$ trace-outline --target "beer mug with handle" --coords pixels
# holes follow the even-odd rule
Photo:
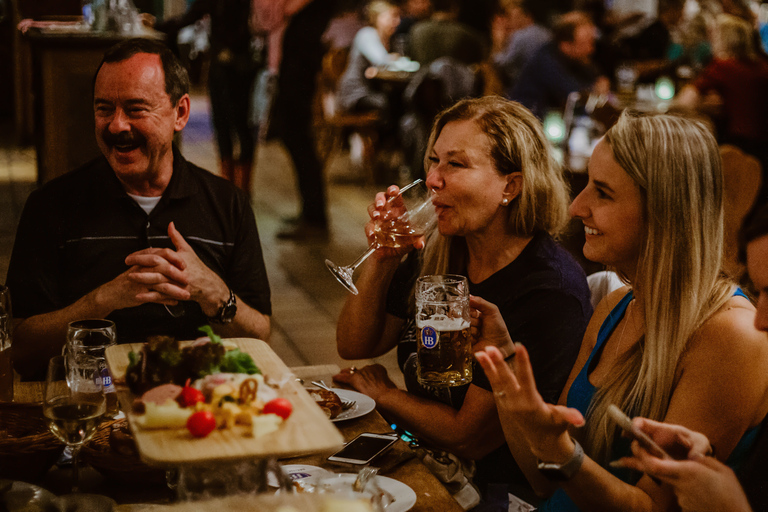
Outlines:
[[[469,384],[472,380],[472,367],[473,357],[471,345],[469,306],[469,289],[466,277],[458,275],[433,275],[420,277],[417,282],[415,294],[416,310],[416,324],[419,333],[418,338],[417,358],[418,364],[417,377],[420,384],[435,387],[448,387]]]
[[[115,416],[119,411],[117,398],[111,375],[107,366],[105,355],[106,347],[116,344],[116,331],[114,322],[104,319],[88,319],[70,322],[68,326],[66,352],[69,362],[75,366],[78,361],[78,357],[82,355],[93,357],[97,359],[103,383],[103,392],[106,398],[107,408],[107,416]]]

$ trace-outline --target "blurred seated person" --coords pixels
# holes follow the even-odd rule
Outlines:
[[[584,256],[614,268],[630,284],[608,295],[597,307],[585,334],[577,360],[557,405],[546,404],[537,390],[525,346],[518,345],[510,366],[495,345],[475,354],[491,384],[510,450],[538,493],[549,498],[537,510],[559,512],[600,510],[605,512],[678,511],[673,488],[609,463],[631,453],[631,444],[606,412],[613,403],[629,416],[644,416],[704,432],[716,446],[718,459],[740,468],[755,444],[768,409],[768,344],[763,333],[755,329],[755,308],[741,290],[721,272],[723,248],[723,179],[717,143],[705,123],[670,115],[641,115],[626,111],[595,148],[589,163],[589,183],[571,204],[571,214],[583,221],[586,237]],[[503,330],[492,310],[483,315],[487,332]]]
[[[436,227],[412,245],[396,249],[380,248],[362,265],[356,284],[360,295],[348,295],[337,326],[337,350],[343,359],[361,359],[375,357],[396,349],[408,391],[398,389],[379,364],[353,371],[345,370],[335,378],[372,397],[384,416],[414,434],[424,444],[476,461],[475,482],[486,502],[499,500],[505,512],[511,484],[529,489],[503,441],[503,435],[487,380],[476,364],[471,385],[437,389],[420,385],[417,380],[416,348],[419,331],[415,324],[414,286],[418,276],[450,273],[468,277],[470,293],[498,303],[514,338],[529,347],[539,376],[538,385],[546,401],[555,401],[574,362],[580,338],[592,309],[584,272],[568,252],[552,239],[566,226],[568,193],[560,167],[556,164],[539,121],[521,105],[494,96],[462,100],[439,115],[432,129],[424,163],[438,218]],[[373,240],[376,221],[398,189],[394,186],[377,195],[369,210],[372,220],[365,227],[368,238]]]
[[[521,103],[542,120],[548,111],[554,109],[562,111],[570,93],[590,90],[601,96],[610,93],[610,82],[597,68],[592,61],[597,34],[595,26],[590,18],[582,12],[574,11],[560,17],[553,27],[553,41],[540,48],[521,71],[517,81],[510,93],[510,98]]]
[[[732,144],[759,159],[763,167],[764,183],[768,165],[768,83],[768,61],[759,56],[754,46],[754,31],[751,25],[742,19],[728,14],[722,14],[717,17],[713,38],[714,59],[693,82],[682,89],[675,100],[677,106],[701,110],[722,121],[723,128],[719,136],[719,142]]]
[[[343,0],[339,6],[336,15],[332,18],[321,39],[324,45],[330,49],[347,49],[351,47],[353,43],[355,35],[365,26],[360,17],[356,0]]]
[[[457,0],[432,0],[433,12],[429,19],[416,23],[411,30],[409,48],[410,57],[424,66],[442,57],[450,57],[464,64],[474,64],[484,60],[486,53],[486,47],[482,36],[475,30],[457,20],[459,8]]]
[[[405,43],[405,49],[408,47],[407,43],[410,38],[410,31],[415,24],[430,17],[432,10],[432,0],[406,0],[402,5],[401,18],[400,22],[393,36],[393,43],[398,40]]]
[[[505,90],[505,95],[510,96],[512,88],[516,82],[521,71],[530,60],[534,54],[552,39],[552,34],[549,29],[535,21],[529,5],[536,0],[511,0],[503,8],[503,14],[507,20],[511,33],[500,51],[493,56],[493,61],[500,73]]]
[[[13,294],[14,312],[20,321],[15,329],[12,356],[15,369],[25,378],[44,379],[48,359],[61,353],[69,321],[103,317],[115,321],[118,342],[145,342],[148,335],[167,335],[182,339],[198,338],[198,327],[214,321],[216,331],[224,337],[242,336],[268,339],[270,330],[270,293],[254,215],[247,195],[228,181],[186,161],[172,142],[174,135],[185,127],[190,115],[189,76],[176,57],[162,43],[147,39],[130,39],[108,49],[93,80],[95,136],[103,156],[53,180],[30,194],[21,216],[9,266],[7,283]]]
[[[641,447],[636,442],[632,443],[633,456],[620,459],[621,465],[653,476],[673,487],[682,511],[715,512],[726,510],[733,512],[755,512],[768,510],[768,465],[764,464],[768,456],[768,423],[764,420],[761,434],[743,467],[736,473],[712,456],[714,451],[708,439],[703,434],[691,431],[682,426],[656,422],[645,418],[635,418],[632,422],[666,451],[679,460],[661,460]],[[768,207],[762,206],[745,224],[740,235],[741,256],[746,262],[754,289],[758,291],[756,306],[755,328],[768,333]]]
[[[615,59],[619,61],[630,61],[636,69],[640,80],[655,80],[659,74],[674,72],[675,60],[680,52],[678,46],[673,44],[673,33],[677,28],[683,16],[685,0],[660,0],[659,5],[659,14],[656,20],[637,34],[617,41],[615,45]]]
[[[375,0],[366,6],[366,15],[369,26],[364,27],[357,32],[353,41],[346,69],[339,81],[337,94],[340,108],[348,112],[379,111],[387,113],[390,108],[390,99],[386,93],[372,86],[371,81],[366,75],[366,71],[372,67],[384,66],[394,60],[398,56],[389,52],[390,40],[399,22],[399,9],[395,5],[383,0]]]

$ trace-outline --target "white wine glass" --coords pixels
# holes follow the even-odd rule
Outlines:
[[[43,412],[51,432],[69,447],[72,455],[72,493],[79,492],[79,451],[83,444],[93,436],[106,410],[106,405],[98,359],[92,356],[81,354],[76,357],[55,356],[50,360],[47,372]]]
[[[424,235],[437,219],[432,201],[432,193],[421,178],[400,189],[398,194],[388,199],[387,207],[379,218],[375,219],[374,228],[374,242],[369,246],[368,250],[350,265],[341,267],[326,259],[325,264],[338,281],[352,293],[357,295],[358,291],[354,283],[353,276],[356,269],[370,256],[378,249],[383,247],[394,248],[405,247],[411,245]]]

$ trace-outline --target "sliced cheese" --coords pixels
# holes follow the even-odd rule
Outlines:
[[[257,438],[266,435],[279,429],[280,425],[283,421],[281,417],[274,414],[264,414],[260,415],[252,415],[251,424],[251,433],[252,437]]]
[[[165,428],[180,428],[185,427],[189,416],[196,411],[192,408],[182,408],[174,401],[170,400],[161,405],[158,405],[150,402],[145,404],[145,413],[135,417],[135,422],[142,428],[148,429]]]

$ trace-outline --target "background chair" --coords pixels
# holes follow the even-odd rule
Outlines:
[[[373,169],[373,165],[376,143],[378,139],[378,127],[382,121],[381,115],[377,112],[349,113],[340,111],[336,98],[337,85],[346,68],[350,49],[344,48],[331,48],[324,56],[320,73],[316,101],[315,131],[316,135],[316,147],[318,155],[326,167],[333,157],[340,152],[344,145],[344,139],[351,133],[357,133],[362,144],[359,158],[359,162],[352,162],[366,169]],[[374,180],[373,172],[368,177],[369,182]]]
[[[724,180],[724,269],[733,279],[740,280],[743,276],[746,269],[738,260],[738,233],[745,218],[752,209],[758,196],[762,183],[762,170],[759,160],[733,145],[723,145],[720,149]]]

